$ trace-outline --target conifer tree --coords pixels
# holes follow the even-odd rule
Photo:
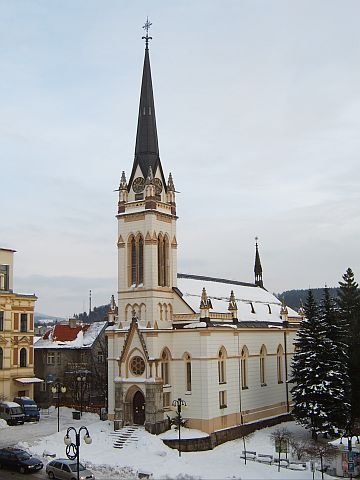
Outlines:
[[[349,330],[346,322],[339,314],[335,301],[330,295],[329,289],[325,286],[319,310],[320,320],[324,329],[324,340],[325,348],[323,361],[324,377],[327,390],[327,394],[324,407],[327,412],[328,417],[332,427],[342,430],[349,420],[350,410],[350,387],[349,368],[348,341]]]
[[[291,391],[294,402],[293,414],[299,423],[311,430],[313,439],[316,439],[319,433],[327,434],[331,429],[331,421],[328,414],[327,387],[326,378],[328,370],[326,355],[326,348],[327,344],[325,328],[321,320],[318,306],[311,290],[309,290],[304,309],[305,316],[299,327],[297,338],[295,341],[295,351],[292,364],[292,376],[291,381],[295,384]]]
[[[351,421],[360,418],[360,293],[351,268],[348,268],[342,278],[344,280],[339,282],[339,289],[337,301],[341,318],[349,327],[350,333],[348,337],[349,359],[349,370],[351,389]]]

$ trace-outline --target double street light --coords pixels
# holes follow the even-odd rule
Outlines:
[[[79,473],[80,455],[80,435],[81,431],[85,431],[85,435],[84,435],[83,439],[86,444],[92,444],[92,439],[88,430],[86,426],[81,426],[78,431],[72,426],[67,428],[66,434],[64,438],[64,442],[66,446],[66,453],[67,457],[71,460],[76,460],[77,464],[77,480],[81,479]],[[73,431],[75,434],[75,443],[73,443],[70,434]]]
[[[66,387],[60,383],[58,381],[51,386],[51,390],[53,394],[56,394],[57,392],[57,405],[56,403],[57,409],[57,430],[59,433],[60,429],[60,395],[66,393]]]
[[[182,408],[187,406],[186,402],[180,398],[172,401],[172,406],[176,408],[177,420],[178,433],[179,449],[178,448],[179,454],[179,458],[181,455],[181,425],[182,417],[181,412],[182,414]]]

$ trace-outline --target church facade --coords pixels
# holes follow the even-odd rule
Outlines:
[[[168,428],[168,416],[174,416],[173,406],[180,399],[186,408],[182,415],[188,420],[187,426],[210,433],[215,431],[286,414],[291,410],[290,387],[287,380],[294,347],[293,342],[302,314],[289,309],[264,288],[258,244],[255,248],[254,283],[177,273],[176,194],[172,174],[165,177],[159,153],[148,44],[150,38],[147,34],[144,60],[134,160],[128,181],[123,171],[119,187],[118,215],[118,299],[112,299],[109,317],[111,323],[106,332],[108,344],[108,416],[119,425],[142,424],[151,432],[158,433]]]

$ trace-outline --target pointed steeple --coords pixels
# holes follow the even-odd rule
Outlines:
[[[255,260],[254,270],[255,276],[255,285],[259,286],[263,288],[262,268],[260,258],[258,247],[258,242],[257,244],[258,237],[255,237],[256,244],[255,245],[256,249]]]
[[[140,167],[143,177],[146,179],[150,165],[155,176],[158,166],[160,169],[163,183],[165,184],[164,177],[160,161],[154,101],[149,52],[149,41],[152,37],[147,36],[151,24],[148,19],[143,28],[146,30],[146,36],[142,37],[145,41],[145,53],[140,97],[138,119],[136,139],[134,163],[129,182],[129,189],[132,183],[137,166]]]

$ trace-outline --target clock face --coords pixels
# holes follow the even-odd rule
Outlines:
[[[160,195],[162,191],[163,187],[162,182],[159,178],[154,178],[155,189],[155,193],[158,195]]]
[[[143,191],[145,186],[145,181],[143,177],[137,177],[133,182],[132,188],[135,193],[139,193]]]

